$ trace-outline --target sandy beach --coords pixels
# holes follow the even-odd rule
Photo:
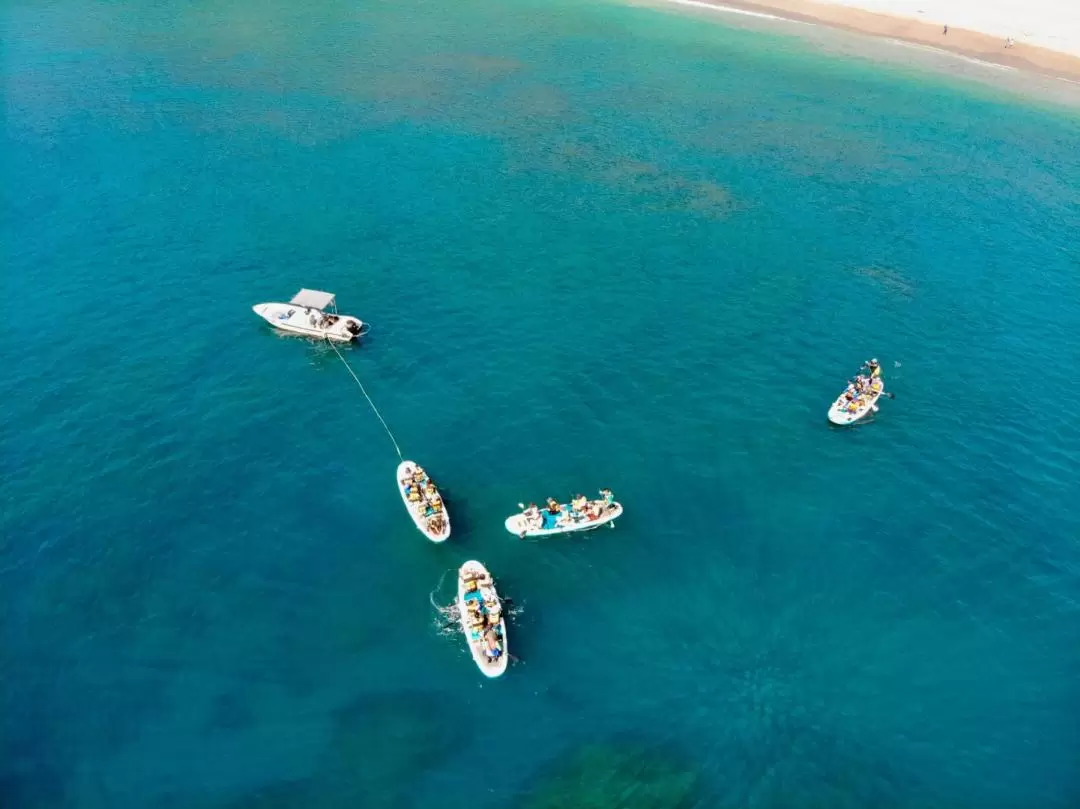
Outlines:
[[[670,3],[692,7],[715,7],[814,23],[939,49],[1002,66],[1039,73],[1068,81],[1080,82],[1080,5],[1068,0],[833,0],[827,3],[813,0],[664,0]]]

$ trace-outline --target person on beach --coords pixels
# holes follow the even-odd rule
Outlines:
[[[947,35],[948,31],[948,25],[944,25],[943,31],[943,35]]]

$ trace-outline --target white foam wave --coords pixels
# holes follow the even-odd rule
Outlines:
[[[691,7],[695,7],[718,12],[786,22],[801,25],[814,26],[814,23],[805,22],[763,12],[759,12],[733,7],[706,2],[702,0],[664,0],[669,3]]]
[[[1006,72],[1016,72],[1017,68],[1008,65],[1004,65],[979,59],[936,47],[890,38],[888,41],[896,45],[946,56],[983,67]]]

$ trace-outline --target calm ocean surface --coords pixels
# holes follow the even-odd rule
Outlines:
[[[473,0],[162,3],[16,2],[4,6],[4,369],[0,405],[0,804],[6,809],[552,809],[560,807],[659,809],[1071,809],[1080,803],[1080,409],[1072,386],[1080,361],[1080,114],[944,75],[842,55],[773,30],[607,3]],[[304,287],[327,289],[375,330],[347,355],[404,448],[445,486],[455,523],[452,541],[435,547],[413,529],[394,488],[395,452],[343,367],[326,347],[273,334],[249,309]],[[485,681],[432,606],[453,599],[453,568],[470,557],[486,562],[518,607],[509,640],[520,660],[501,681]],[[542,543],[515,540],[501,526],[518,501],[611,486],[628,510],[616,530]],[[881,358],[894,398],[868,426],[831,430],[824,413],[843,382],[869,356]]]

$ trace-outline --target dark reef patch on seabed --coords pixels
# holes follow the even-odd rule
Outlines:
[[[707,783],[695,754],[667,743],[659,744],[641,739],[615,738],[568,751],[541,769],[525,794],[506,806],[524,809],[557,809],[571,805],[576,809],[684,809],[698,806],[719,809],[754,806],[776,809],[916,809],[916,805],[901,797],[918,775],[889,763],[888,756],[857,748],[808,727],[797,733],[790,751],[773,750],[768,756],[747,754],[752,748],[735,741],[709,751],[709,759],[721,758],[725,763],[718,771],[733,774],[741,786],[733,790],[721,784]]]
[[[207,809],[330,809],[362,807],[366,809],[397,809],[414,805],[409,793],[414,778],[433,769],[452,752],[459,740],[457,730],[465,721],[459,716],[447,717],[448,706],[454,704],[435,693],[400,691],[366,696],[343,707],[335,713],[335,729],[314,773],[307,778],[267,785],[231,801],[207,803]]]
[[[572,750],[557,758],[539,772],[529,797],[522,802],[517,799],[507,805],[524,809],[563,809],[571,795],[574,809],[611,809],[618,806],[627,809],[689,809],[697,804],[699,776],[697,768],[688,766],[675,749],[630,739],[612,739]]]

